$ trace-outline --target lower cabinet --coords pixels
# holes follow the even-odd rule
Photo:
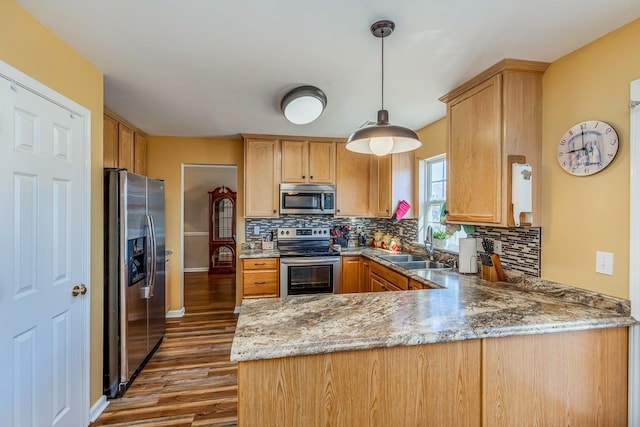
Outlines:
[[[410,346],[372,349],[238,362],[238,426],[299,426],[322,425],[367,426],[519,426],[524,425],[553,426],[627,426],[627,381],[628,327],[510,337],[458,341]]]
[[[279,297],[279,258],[256,258],[254,259],[244,259],[242,264],[243,268],[242,276],[243,280],[243,298],[254,298]]]
[[[361,268],[360,283],[362,292],[372,292],[371,286],[370,279],[370,263],[369,259],[362,257]]]
[[[340,285],[340,293],[354,293],[363,292],[361,281],[361,269],[362,257],[358,256],[341,256]]]
[[[372,291],[392,291],[409,290],[409,279],[405,276],[379,264],[374,262],[370,262],[370,285]],[[382,289],[378,288],[382,287]]]

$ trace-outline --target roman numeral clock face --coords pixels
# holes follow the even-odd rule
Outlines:
[[[604,122],[594,120],[579,123],[568,130],[561,138],[557,151],[557,161],[566,172],[576,176],[585,176],[592,175],[606,168],[613,160],[618,152],[619,142],[617,133],[612,126]]]

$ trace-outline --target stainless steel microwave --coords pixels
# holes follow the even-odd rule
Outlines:
[[[293,214],[335,214],[335,186],[331,185],[309,184],[280,184],[280,215]]]

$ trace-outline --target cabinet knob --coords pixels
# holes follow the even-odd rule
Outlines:
[[[313,179],[315,177],[311,176],[310,175],[310,179]]]
[[[342,211],[339,209],[337,209],[336,212],[338,212],[338,213]]]
[[[302,179],[305,179],[307,177],[304,175],[303,174]]]
[[[273,211],[274,215],[276,212],[275,208]]]

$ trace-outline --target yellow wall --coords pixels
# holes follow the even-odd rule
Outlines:
[[[103,78],[102,74],[12,0],[0,0],[0,59],[72,100],[91,110],[91,190],[92,194],[91,207],[91,270],[90,275],[91,335],[90,354],[91,358],[90,375],[90,403],[93,404],[102,394],[102,357],[103,233],[102,173],[103,161],[102,135],[103,95]]]
[[[640,19],[629,24],[552,63],[543,77],[543,151],[542,156],[543,178],[542,276],[548,279],[619,297],[628,298],[629,240],[629,187],[630,167],[629,163],[630,111],[628,107],[630,82],[640,78],[640,56],[637,51],[640,44]],[[562,170],[557,163],[556,156],[558,141],[565,131],[575,124],[586,120],[601,120],[609,123],[617,130],[620,140],[620,148],[617,156],[606,170],[588,177],[573,177]],[[607,276],[595,273],[595,254],[597,250],[614,252],[614,276]]]
[[[155,136],[149,139],[147,149],[148,176],[165,180],[166,248],[173,250],[167,290],[168,296],[169,310],[180,310],[184,305],[182,300],[181,283],[182,279],[180,266],[182,238],[181,233],[181,179],[182,164],[202,164],[237,165],[237,214],[236,233],[238,242],[244,242],[245,238],[244,203],[244,149],[242,140],[205,138],[161,137]],[[241,292],[236,293],[236,305],[240,306],[241,298]],[[237,274],[237,281],[238,290],[241,285],[241,275]]]
[[[640,56],[635,53],[640,42],[640,19],[635,21],[553,62],[543,77],[543,137],[542,158],[543,178],[542,277],[547,279],[618,297],[628,298],[629,240],[629,153],[630,111],[628,107],[630,82],[640,78]],[[606,170],[589,177],[573,177],[562,170],[556,162],[556,152],[559,139],[567,129],[579,122],[594,119],[610,123],[617,131],[621,141],[618,156]],[[416,160],[428,158],[446,151],[446,120],[442,119],[417,131],[424,146],[416,152]],[[595,254],[596,250],[614,252],[614,276],[608,276],[595,273]]]
[[[419,202],[419,183],[420,179],[418,171],[420,170],[419,165],[420,161],[446,153],[447,147],[447,137],[446,118],[443,118],[424,127],[416,132],[423,145],[419,149],[415,151],[415,162],[414,169],[416,172],[414,175],[414,195],[413,200],[417,206]]]

